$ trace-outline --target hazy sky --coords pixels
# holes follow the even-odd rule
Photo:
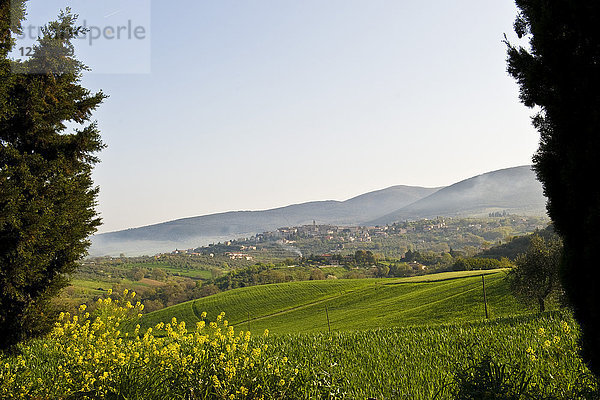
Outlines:
[[[78,56],[94,69],[84,77],[84,85],[111,95],[95,115],[107,146],[93,176],[100,187],[99,206],[104,222],[100,232],[151,224],[177,218],[240,209],[264,209],[313,200],[343,200],[365,192],[400,184],[434,187],[445,185],[488,171],[530,163],[538,138],[529,121],[532,112],[519,103],[517,86],[506,72],[506,48],[502,42],[504,32],[511,38],[516,9],[512,1],[296,0],[203,0],[187,1],[113,0],[29,0],[30,25],[44,23],[67,4],[100,33],[91,46],[84,39],[78,47]],[[124,26],[119,39],[108,27]]]

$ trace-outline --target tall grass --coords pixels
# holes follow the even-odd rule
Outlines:
[[[458,393],[458,372],[470,373],[486,357],[497,365],[506,366],[514,374],[524,371],[528,380],[528,391],[538,398],[573,399],[578,398],[597,398],[592,392],[597,387],[592,376],[578,356],[576,341],[579,333],[576,324],[567,312],[499,319],[475,323],[374,330],[310,335],[282,335],[273,339],[273,345],[299,363],[301,371],[312,371],[310,379],[322,380],[323,388],[332,388],[333,392],[317,391],[314,383],[315,395],[327,398],[430,399],[451,399]]]
[[[203,320],[191,327],[175,318],[145,330],[136,325],[140,304],[132,305],[127,296],[118,304],[109,300],[103,300],[93,316],[83,309],[75,316],[66,315],[49,336],[20,345],[20,354],[0,356],[0,397],[32,399],[305,399],[369,398],[386,399],[517,398],[588,399],[598,398],[597,384],[577,354],[578,328],[569,313],[558,312],[467,323],[312,334],[256,335],[234,329],[220,313],[213,322]]]

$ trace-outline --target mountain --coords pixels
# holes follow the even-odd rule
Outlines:
[[[288,226],[298,226],[311,223],[341,225],[384,225],[399,221],[444,216],[454,217],[477,216],[486,216],[491,212],[505,212],[522,215],[545,215],[545,201],[541,185],[536,179],[530,166],[520,166],[495,171],[476,176],[442,188],[429,188],[399,185],[363,194],[345,201],[317,201],[258,211],[234,211],[180,219],[173,221],[92,236],[91,256],[124,254],[128,255],[151,254],[206,245],[210,243],[243,237]]]
[[[370,225],[383,225],[404,220],[411,220],[441,216],[457,217],[466,216],[486,216],[491,212],[504,212],[522,215],[545,215],[545,199],[542,188],[530,166],[519,166],[490,172],[467,179],[443,188],[428,196],[380,217],[370,221]]]
[[[440,189],[398,185],[360,195],[345,201],[317,201],[298,204],[273,209],[258,211],[236,211],[186,218],[142,227],[95,235],[92,239],[90,255],[145,254],[153,254],[178,248],[189,248],[234,238],[245,237],[287,226],[297,226],[311,223],[315,221],[320,224],[349,225],[360,225],[412,203],[435,192]]]

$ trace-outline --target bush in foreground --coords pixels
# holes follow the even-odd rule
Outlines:
[[[282,355],[274,354],[264,340],[251,340],[250,332],[235,332],[221,313],[213,323],[199,322],[189,331],[184,322],[179,322],[174,318],[168,323],[162,323],[141,333],[139,325],[134,325],[143,306],[139,302],[133,304],[134,293],[125,292],[120,301],[110,297],[98,301],[98,306],[91,315],[83,305],[77,315],[63,314],[61,320],[46,339],[33,341],[20,347],[21,354],[2,361],[0,368],[0,398],[60,399],[69,398],[102,399],[225,399],[266,398],[273,399],[297,397],[298,370]]]

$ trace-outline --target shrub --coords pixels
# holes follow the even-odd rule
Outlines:
[[[455,376],[456,389],[454,395],[456,399],[465,400],[474,400],[505,399],[509,400],[528,399],[538,398],[535,394],[534,390],[530,384],[531,379],[526,372],[519,367],[505,365],[494,361],[491,356],[487,355],[476,361],[472,366],[466,369],[458,371]]]
[[[75,316],[65,312],[49,336],[20,346],[21,354],[2,360],[0,367],[0,398],[36,398],[51,399],[74,398],[107,399],[164,399],[185,398],[198,399],[291,398],[299,387],[298,370],[285,356],[273,355],[262,338],[251,340],[250,332],[235,332],[221,314],[212,322],[199,321],[194,329],[188,331],[185,322],[179,322],[174,318],[168,323],[161,323],[140,333],[140,325],[135,325],[143,307],[139,302],[133,304],[134,293],[125,292],[120,301],[109,298],[98,300],[98,306],[91,315],[83,305]]]

